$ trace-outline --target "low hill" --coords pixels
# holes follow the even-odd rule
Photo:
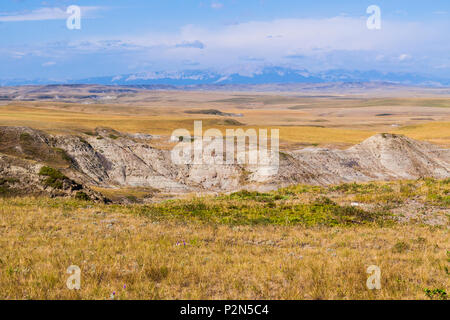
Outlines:
[[[75,183],[84,186],[88,190],[90,186],[106,188],[129,187],[145,187],[173,194],[192,192],[229,192],[243,189],[262,190],[273,189],[294,184],[328,185],[349,182],[363,182],[377,180],[414,179],[427,177],[445,179],[450,177],[450,151],[428,143],[414,140],[401,135],[385,134],[378,134],[346,150],[315,148],[310,147],[299,150],[279,153],[279,166],[235,165],[216,164],[204,165],[199,164],[177,165],[172,162],[170,151],[157,149],[149,145],[147,141],[106,128],[98,128],[93,134],[67,135],[52,135],[25,127],[0,127],[0,171],[3,177],[23,182],[16,185],[16,190],[21,185],[26,189],[47,190],[48,186],[41,186],[45,179],[39,172],[43,166],[54,168]],[[100,198],[90,191],[86,193],[96,198]]]

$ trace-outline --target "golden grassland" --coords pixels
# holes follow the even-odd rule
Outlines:
[[[293,111],[276,108],[260,110],[243,110],[220,108],[228,112],[243,112],[245,117],[233,119],[232,123],[228,118],[205,115],[190,115],[183,112],[186,108],[141,107],[111,106],[97,105],[90,107],[82,106],[75,104],[69,108],[64,108],[65,104],[52,104],[48,106],[42,103],[20,103],[0,107],[0,125],[17,126],[27,126],[53,133],[67,133],[78,134],[82,132],[89,132],[98,127],[109,127],[122,132],[140,132],[166,136],[170,136],[175,129],[184,128],[193,131],[193,120],[203,120],[203,130],[211,128],[217,128],[221,130],[241,128],[269,129],[275,128],[280,130],[280,138],[283,146],[291,147],[296,144],[348,146],[358,143],[379,132],[389,132],[403,134],[412,138],[427,141],[444,146],[450,146],[450,114],[440,114],[434,118],[442,121],[431,121],[427,118],[412,118],[417,120],[411,120],[411,115],[405,111],[405,115],[385,119],[372,114],[366,114],[368,107],[361,111],[352,113],[349,107],[344,116],[332,112],[327,116],[317,116],[317,109],[307,113],[303,111]],[[421,110],[417,107],[412,107],[413,110]]]
[[[44,198],[0,198],[0,299],[108,299],[114,291],[117,299],[445,299],[449,286],[450,240],[448,232],[450,201],[450,180],[423,179],[415,181],[379,182],[322,187],[298,185],[267,193],[239,192],[227,195],[197,197],[188,195],[182,199],[166,200],[151,189],[97,189],[113,200],[127,199],[128,205],[92,203],[74,199]],[[152,92],[145,102],[138,97],[129,104],[93,104],[42,102],[16,102],[0,107],[0,125],[27,126],[53,133],[91,133],[96,127],[109,127],[122,132],[139,132],[168,136],[177,128],[193,129],[193,120],[203,120],[203,129],[280,128],[281,145],[288,148],[299,145],[328,145],[343,147],[358,143],[378,132],[392,132],[444,146],[450,146],[449,98],[394,98],[390,99],[336,98],[303,98],[270,94],[184,93]],[[185,114],[184,110],[212,108],[245,115],[230,123],[226,117]],[[77,265],[82,269],[81,289],[72,291],[66,288],[67,267]],[[381,290],[367,290],[367,268],[370,264],[381,267]],[[167,140],[162,140],[158,147],[168,148]],[[149,199],[155,203],[141,204]]]
[[[445,146],[449,146],[450,138],[450,122],[431,122],[426,124],[406,126],[400,129],[392,131],[395,133],[402,134],[414,139],[419,140],[428,141],[437,144]]]
[[[113,291],[117,299],[447,299],[450,261],[448,224],[437,226],[426,225],[417,220],[402,223],[388,214],[388,208],[412,199],[424,205],[448,210],[450,181],[423,180],[386,183],[348,184],[328,187],[294,186],[269,193],[242,192],[216,197],[189,198],[144,205],[105,205],[71,199],[29,198],[0,198],[0,299],[109,299]],[[67,269],[71,264],[81,267],[81,290],[71,290],[66,287]],[[367,290],[367,268],[372,264],[381,268],[381,290]],[[380,207],[370,212],[345,205],[356,199],[366,203],[379,203]]]

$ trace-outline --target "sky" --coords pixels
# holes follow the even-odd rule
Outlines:
[[[62,80],[157,71],[177,72],[190,69],[250,75],[267,66],[278,66],[315,72],[335,69],[390,72],[409,72],[429,75],[435,77],[450,77],[450,0],[421,1],[413,0],[315,0],[125,0],[46,0],[0,0],[0,79],[43,79]],[[80,29],[69,29],[66,21],[70,15],[66,11],[71,4],[81,8]],[[379,6],[381,14],[381,29],[368,29],[367,21],[371,15],[366,9],[372,5]]]

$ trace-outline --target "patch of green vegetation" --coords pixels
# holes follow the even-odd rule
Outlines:
[[[4,185],[0,185],[0,195],[3,195],[1,196],[8,194],[9,194],[10,190],[10,188],[8,186]]]
[[[25,133],[21,133],[19,138],[21,142],[27,142],[31,140],[32,138],[32,137],[29,133],[23,132]]]
[[[68,164],[71,164],[72,160],[63,149],[49,146],[46,142],[38,138],[27,132],[23,132],[19,135],[17,143],[20,145],[20,149],[14,149],[10,152],[21,157],[27,159],[44,162],[48,165],[56,167],[67,167]]]
[[[72,161],[72,159],[68,155],[65,150],[64,150],[60,148],[53,148],[54,151],[60,156],[63,161],[71,163]]]
[[[9,177],[7,178],[0,178],[0,185],[9,184],[13,184],[19,182],[19,180],[15,178],[11,178]]]
[[[60,171],[48,166],[44,166],[40,169],[39,174],[40,175],[47,176],[56,179],[62,179],[66,178]]]
[[[75,198],[75,199],[83,201],[89,201],[90,199],[90,197],[84,192],[80,191],[76,193]]]
[[[402,183],[401,182],[399,191],[402,196],[406,198],[408,198],[412,197],[416,195],[417,187],[418,187],[415,183],[411,182],[405,182],[407,183]]]
[[[47,166],[43,166],[39,171],[39,175],[48,177],[44,180],[44,184],[49,187],[51,187],[55,189],[63,189],[63,185],[64,181],[69,179],[65,176],[59,171],[53,168]]]
[[[320,198],[311,203],[287,203],[283,201],[275,201],[284,199],[277,193],[264,193],[241,191],[230,195],[211,199],[196,198],[192,200],[172,200],[157,204],[134,207],[135,213],[146,216],[159,217],[168,217],[199,220],[203,222],[238,225],[272,224],[279,225],[298,225],[313,226],[317,225],[336,226],[348,226],[356,224],[383,224],[390,220],[390,215],[378,212],[374,213],[364,211],[358,208],[346,206],[341,206],[328,199]]]
[[[450,207],[450,195],[442,195],[434,193],[429,193],[427,196],[427,200],[435,204],[440,205],[447,207]]]
[[[446,291],[443,289],[430,289],[426,288],[425,290],[424,288],[425,295],[429,298],[433,300],[435,299],[442,300],[447,300],[448,296]]]
[[[450,207],[450,179],[441,180],[441,181],[429,178],[425,178],[424,181],[427,188],[426,198],[431,204],[446,207]]]
[[[119,200],[126,198],[132,203],[119,207],[110,204],[106,210],[123,210],[138,215],[146,216],[156,220],[192,220],[203,223],[214,223],[236,225],[254,225],[259,224],[321,226],[379,225],[388,226],[392,225],[397,221],[392,214],[388,212],[396,203],[409,200],[405,197],[412,196],[415,201],[427,202],[434,197],[440,201],[448,196],[449,182],[443,180],[422,179],[415,181],[400,181],[384,183],[379,182],[358,184],[351,183],[327,187],[304,185],[291,186],[274,191],[266,192],[249,191],[245,190],[215,197],[199,197],[191,199],[179,199],[144,205],[135,203],[140,198],[130,191],[120,194]],[[60,184],[67,178],[59,171],[50,167],[43,167],[40,174],[46,176],[46,180],[49,185]],[[393,252],[403,252],[412,248],[407,242],[399,242],[392,247]],[[81,206],[86,197],[80,195],[73,198],[74,203],[62,205],[69,211],[72,206]],[[351,206],[347,205],[350,201],[369,202],[375,205],[367,206]],[[422,239],[412,241],[412,245],[423,246]]]
[[[373,99],[369,99],[360,102],[361,106],[371,107],[380,106],[406,106],[404,105],[412,106],[410,105],[421,107],[437,107],[446,108],[450,107],[450,103],[448,99],[439,99],[435,98],[427,99],[390,99],[377,98]]]
[[[20,181],[19,180],[14,178],[4,177],[6,178],[0,178],[0,196],[9,196],[14,195],[16,194],[16,190],[10,186],[16,183]]]
[[[373,183],[362,184],[354,183],[345,183],[340,185],[329,187],[330,191],[334,191],[343,192],[351,194],[358,194],[381,193],[389,193],[393,192],[393,190],[391,186],[385,184],[381,185]]]
[[[80,142],[84,143],[85,144],[89,144],[84,138],[80,137],[79,138]]]
[[[136,203],[138,202],[138,198],[134,195],[127,195],[125,198],[132,203]]]
[[[280,160],[288,160],[290,157],[287,153],[280,151],[279,154]]]
[[[242,190],[242,191],[231,193],[230,195],[223,197],[224,199],[237,200],[251,200],[259,202],[272,202],[277,200],[288,199],[288,197],[287,196],[283,196],[275,193],[262,193],[255,191],[251,192],[246,190]]]
[[[244,124],[234,119],[225,119],[221,121],[218,123],[222,125],[235,126],[240,126],[244,125]]]
[[[115,140],[119,138],[119,137],[113,134],[109,134],[109,138]]]

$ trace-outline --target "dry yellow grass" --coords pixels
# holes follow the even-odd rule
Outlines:
[[[116,299],[427,299],[423,289],[448,289],[449,245],[448,228],[415,224],[398,224],[382,228],[372,225],[341,227],[318,227],[255,225],[227,225],[179,219],[166,219],[159,216],[133,214],[130,206],[99,205],[71,200],[39,198],[0,199],[0,299],[107,299],[116,291]],[[81,290],[70,290],[66,287],[67,269],[71,264],[81,267]],[[374,264],[381,268],[381,290],[368,290],[366,268]]]
[[[193,130],[193,120],[202,120],[204,130],[211,128],[225,129],[238,127],[224,124],[224,118],[204,115],[190,115],[182,113],[185,108],[164,110],[160,108],[130,108],[114,106],[93,106],[88,113],[85,106],[77,110],[75,103],[71,108],[79,111],[67,111],[64,105],[57,105],[46,106],[41,103],[2,106],[0,110],[0,125],[19,126],[27,126],[53,133],[76,133],[93,130],[97,127],[109,127],[124,132],[138,132],[169,136],[175,129],[182,128]],[[264,110],[262,111],[249,111],[246,117],[235,119],[244,123],[241,127],[245,129],[252,128],[275,128],[280,129],[280,138],[288,147],[299,143],[307,144],[347,146],[358,143],[379,132],[391,132],[403,134],[416,139],[427,141],[445,146],[450,145],[450,122],[419,122],[413,124],[409,121],[405,122],[405,126],[398,128],[388,126],[384,123],[370,122],[372,118],[365,116],[353,119],[349,118],[346,123],[342,123],[342,118],[326,118],[314,123],[309,120],[300,125],[299,119],[303,117],[301,112],[292,118],[295,123],[285,119],[284,124],[279,115],[281,110]]]
[[[446,146],[450,146],[450,122],[433,122],[419,125],[406,126],[398,130],[393,131],[393,133],[397,133],[405,135],[410,137],[414,139],[428,141],[433,143],[442,145]]]
[[[448,219],[448,181],[419,183],[403,182],[386,184],[346,185],[324,190],[319,187],[294,186],[270,195],[231,198],[197,200],[187,199],[165,205],[160,203],[143,209],[143,205],[102,205],[66,199],[30,198],[0,199],[0,299],[108,299],[115,290],[117,299],[427,299],[424,289],[449,289],[449,243],[448,224],[434,227],[421,224],[425,215],[420,210],[430,208],[429,218]],[[244,123],[243,128],[279,128],[281,140],[288,145],[307,144],[346,146],[357,143],[378,132],[394,132],[446,146],[450,146],[450,122],[445,112],[449,99],[322,99],[282,97],[271,94],[255,95],[184,93],[150,93],[156,102],[140,103],[138,99],[129,105],[92,105],[53,103],[17,103],[0,107],[0,125],[28,126],[54,133],[79,133],[99,127],[108,127],[125,132],[139,132],[166,135],[179,128],[193,129],[193,120],[204,120],[204,130],[213,127],[226,130],[222,117],[184,114],[183,110],[195,108],[216,108],[226,112],[243,113],[244,117],[235,119]],[[403,212],[404,218],[417,221],[383,226],[356,222],[347,226],[319,226],[314,220],[329,219],[327,210],[298,212],[289,212],[324,194],[343,206],[357,200],[368,208],[389,210],[406,201],[415,203],[414,213]],[[432,110],[438,120],[412,120],[408,110],[402,109],[403,115],[387,119],[375,115],[385,109],[410,107],[413,114],[420,114],[421,107],[437,108]],[[152,195],[153,190],[128,188],[120,190],[99,190],[113,198],[134,197],[138,199]],[[81,288],[78,292],[66,289],[67,269],[71,264],[81,267]],[[381,267],[381,290],[368,290],[366,269],[370,264]],[[278,222],[308,219],[314,226],[290,225],[248,225],[248,221],[268,221],[272,218]],[[201,213],[211,220],[200,220]],[[238,221],[231,226],[223,221]]]

